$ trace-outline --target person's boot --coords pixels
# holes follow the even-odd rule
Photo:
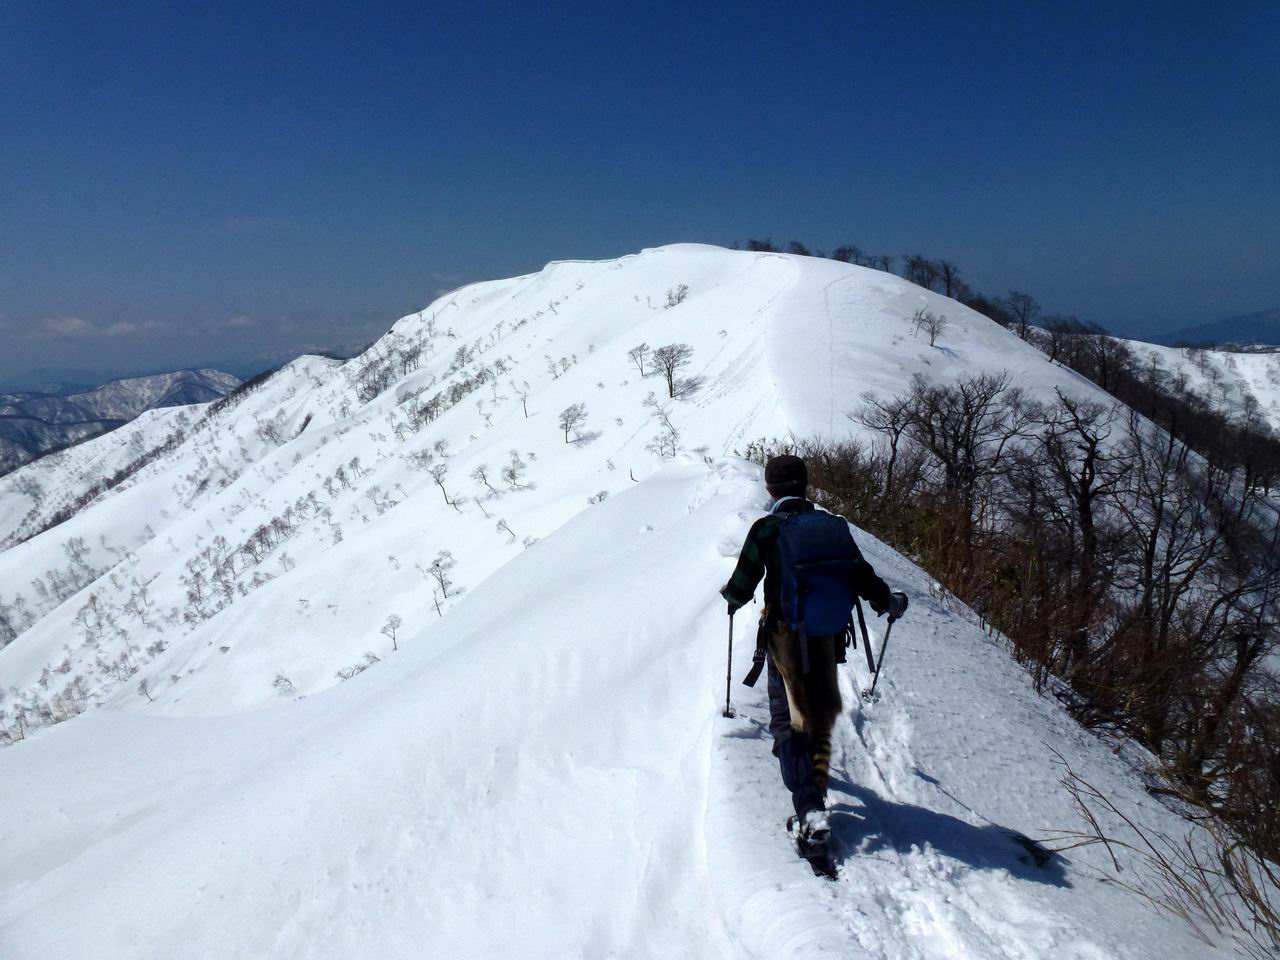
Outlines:
[[[803,817],[792,815],[787,822],[787,828],[799,855],[806,858],[825,857],[828,852],[830,837],[830,827],[827,812],[823,809],[813,809],[806,812]]]
[[[808,848],[826,853],[830,838],[830,827],[828,815],[826,809],[814,809],[806,813],[800,826],[801,843]]]

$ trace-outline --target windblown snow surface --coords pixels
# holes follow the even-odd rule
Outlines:
[[[1006,370],[1035,394],[1094,389],[977,314],[887,274],[825,261],[680,244],[605,263],[554,263],[537,275],[467,287],[398,322],[382,345],[424,342],[422,363],[361,404],[353,381],[359,366],[304,357],[227,408],[179,428],[170,417],[146,421],[166,450],[71,519],[34,536],[51,506],[26,502],[14,483],[0,489],[14,544],[0,553],[0,601],[21,595],[31,621],[0,654],[5,703],[47,704],[77,676],[89,708],[0,752],[0,954],[3,958],[266,958],[551,957],[1192,958],[1226,955],[1104,878],[1106,853],[1083,848],[1038,866],[1012,833],[1036,836],[1081,825],[1062,787],[1054,750],[1149,829],[1178,835],[1182,822],[1144,792],[1135,760],[1084,733],[975,622],[903,556],[854,529],[868,559],[912,604],[891,638],[879,703],[864,706],[856,693],[868,677],[859,650],[842,670],[846,710],[836,729],[831,800],[841,875],[822,881],[794,856],[781,828],[790,805],[769,750],[763,690],[742,687],[753,638],[752,607],[737,616],[732,719],[722,718],[727,620],[718,592],[765,497],[758,468],[733,455],[753,438],[846,433],[860,392],[898,393],[911,376]],[[188,598],[201,551],[233,551],[264,523],[313,494],[259,560],[238,565],[228,597]],[[625,354],[641,341],[692,345],[685,396],[672,402],[656,375],[641,376]],[[503,360],[504,370],[414,432],[408,406]],[[924,305],[951,321],[936,348],[912,338],[907,318]],[[456,557],[447,597],[424,574],[443,549]],[[445,440],[443,490],[414,458]],[[50,503],[75,499],[86,471],[66,468]],[[579,401],[589,414],[569,444],[556,417]],[[83,611],[93,595],[115,626],[95,630]],[[513,485],[498,479],[515,449],[525,467]],[[689,299],[664,310],[666,291],[684,283]],[[379,630],[391,613],[404,618],[395,639]],[[26,584],[61,570],[56,590]],[[493,491],[472,475],[483,464]]]

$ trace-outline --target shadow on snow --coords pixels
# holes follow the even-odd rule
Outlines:
[[[919,806],[884,799],[871,790],[833,777],[830,785],[856,799],[861,804],[835,803],[830,806],[832,834],[842,849],[852,851],[851,856],[869,855],[886,849],[905,855],[927,846],[942,855],[980,870],[1004,870],[1021,880],[1068,888],[1072,886],[1066,875],[1066,861],[1020,833],[993,823],[976,826],[958,818]]]

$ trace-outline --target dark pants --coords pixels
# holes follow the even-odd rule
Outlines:
[[[774,741],[772,751],[779,761],[784,784],[791,793],[795,812],[801,819],[810,810],[821,810],[824,806],[825,792],[815,784],[813,758],[807,734],[793,729],[785,686],[770,654],[767,658],[767,678],[770,714],[770,732]]]

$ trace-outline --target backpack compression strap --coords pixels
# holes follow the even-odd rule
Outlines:
[[[761,620],[758,630],[756,646],[753,656],[752,666],[742,682],[749,687],[753,687],[758,680],[765,666],[767,639],[767,626],[769,622],[767,617]]]

